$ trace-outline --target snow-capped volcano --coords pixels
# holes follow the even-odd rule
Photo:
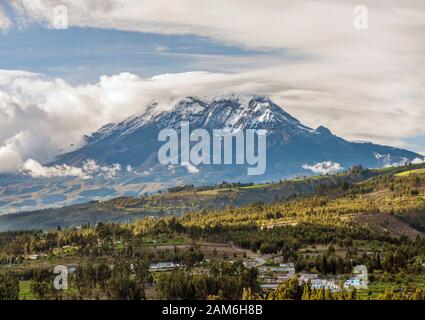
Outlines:
[[[270,131],[274,130],[278,126],[284,124],[289,127],[296,127],[307,130],[312,130],[304,126],[296,119],[291,116],[269,99],[259,96],[233,96],[221,96],[214,98],[205,99],[189,97],[179,102],[165,117],[167,127],[172,127],[182,120],[196,124],[197,126],[209,129],[224,128],[231,130],[237,130],[266,128]],[[156,118],[163,118],[163,114]]]
[[[325,162],[337,163],[341,169],[360,164],[367,167],[379,167],[388,164],[388,158],[392,164],[409,161],[422,156],[410,151],[367,143],[353,143],[333,135],[330,130],[321,126],[314,130],[306,126],[268,98],[260,96],[248,96],[230,95],[206,98],[188,97],[178,102],[166,111],[162,111],[154,104],[147,107],[144,113],[115,124],[108,124],[89,136],[85,137],[85,142],[81,148],[72,152],[60,155],[54,164],[65,164],[73,166],[80,166],[88,159],[92,159],[101,164],[108,165],[118,163],[123,166],[128,165],[145,170],[155,168],[161,178],[167,179],[167,171],[158,163],[157,152],[161,145],[158,141],[158,135],[161,129],[170,128],[179,130],[182,121],[189,121],[191,129],[203,128],[209,131],[216,129],[225,129],[229,131],[252,129],[264,129],[268,130],[267,147],[267,173],[260,180],[275,179],[298,174],[306,174],[310,165]],[[226,166],[226,170],[215,166],[204,166],[200,169],[193,170],[203,182],[212,182],[210,178],[214,180],[230,179],[251,180],[253,178],[244,176],[240,166]],[[376,154],[385,155],[385,164]]]
[[[347,141],[332,134],[330,130],[321,126],[314,130],[306,126],[268,98],[257,96],[239,96],[233,95],[208,98],[188,97],[165,109],[154,103],[147,107],[143,113],[129,118],[119,123],[107,124],[92,134],[83,138],[73,151],[59,155],[55,162],[42,166],[34,161],[28,170],[36,165],[38,172],[27,175],[10,176],[0,181],[0,209],[5,212],[33,209],[48,206],[61,206],[121,196],[136,196],[178,184],[209,184],[224,181],[257,182],[278,180],[287,177],[299,175],[332,173],[358,164],[368,167],[380,167],[405,163],[413,160],[422,161],[423,156],[406,150],[369,143],[356,143]],[[247,165],[235,164],[194,164],[190,162],[181,162],[177,165],[162,165],[158,159],[158,152],[164,143],[158,141],[158,136],[162,129],[175,129],[179,133],[182,122],[189,122],[191,130],[204,129],[209,132],[215,129],[222,129],[227,132],[239,132],[240,130],[267,129],[266,154],[266,171],[260,175],[247,175]],[[237,156],[232,150],[232,157]]]
[[[148,106],[143,114],[131,117],[119,123],[111,123],[104,126],[94,133],[89,136],[85,136],[83,147],[87,147],[112,136],[127,136],[144,127],[154,124],[161,128],[179,128],[181,121],[189,121],[192,126],[200,128],[213,129],[226,129],[230,131],[236,130],[255,129],[266,129],[271,132],[283,127],[297,131],[308,133],[319,134],[314,130],[305,126],[269,99],[261,96],[248,96],[231,95],[208,98],[188,97],[178,102],[170,110],[164,111],[159,110],[156,103]]]

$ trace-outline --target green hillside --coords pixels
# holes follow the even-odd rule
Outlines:
[[[398,175],[408,170],[418,170],[418,166],[380,170],[367,170],[357,167],[336,175],[291,180],[255,186],[222,183],[216,186],[182,186],[169,192],[142,198],[123,198],[80,206],[16,215],[22,223],[37,222],[48,213],[55,223],[61,219],[70,223],[86,214],[100,220],[103,213],[108,218],[129,216],[130,223],[86,223],[77,228],[66,228],[48,231],[12,231],[0,233],[0,276],[9,293],[23,299],[159,299],[207,299],[211,298],[238,299],[425,299],[425,174]],[[369,290],[352,290],[340,286],[350,275],[355,265],[366,265],[369,275]],[[71,289],[62,292],[52,288],[53,267],[57,265],[65,265],[76,270],[71,276]],[[335,286],[334,290],[316,290],[299,281],[305,273],[315,275],[318,281],[327,281]],[[281,262],[291,266],[293,275],[288,276],[279,271]],[[158,263],[164,265],[171,264],[171,269],[151,269]],[[274,289],[263,289],[274,282]]]
[[[396,175],[403,171],[421,169],[419,164],[402,167],[386,168],[382,170],[366,170],[360,167],[351,169],[340,174],[310,177],[298,177],[293,179],[258,185],[229,183],[224,182],[214,186],[182,186],[175,188],[171,188],[169,192],[164,192],[149,196],[144,196],[137,198],[128,197],[77,205],[61,208],[55,208],[0,216],[0,231],[15,230],[49,230],[82,225],[87,223],[94,224],[101,222],[112,222],[123,223],[150,216],[179,215],[200,210],[212,210],[223,209],[229,206],[238,207],[257,203],[272,204],[316,193],[325,194],[331,189],[336,188],[342,190],[373,177]]]

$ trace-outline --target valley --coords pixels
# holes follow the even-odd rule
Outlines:
[[[348,184],[362,181],[378,174],[379,171],[368,170],[356,175],[346,173],[324,176],[297,178],[262,184],[247,184],[223,182],[217,185],[185,185],[181,187],[169,187],[170,192],[161,192],[157,194],[135,197],[121,197],[109,200],[93,201],[88,203],[68,206],[61,208],[54,208],[10,214],[0,216],[0,231],[37,229],[46,230],[56,229],[58,227],[71,227],[80,226],[87,223],[95,224],[99,222],[129,222],[139,218],[151,216],[160,216],[172,214],[179,215],[189,211],[223,209],[227,206],[233,206],[237,207],[255,203],[271,203],[290,199],[294,197],[313,193],[319,188],[333,187],[339,184]],[[403,169],[395,168],[391,172],[398,172]]]
[[[16,290],[22,299],[229,299],[325,299],[423,299],[425,291],[425,175],[421,172],[425,165],[408,165],[399,167],[371,170],[358,166],[337,174],[303,178],[260,185],[223,183],[218,185],[200,186],[189,185],[172,188],[168,192],[140,198],[120,198],[85,205],[85,215],[98,211],[98,217],[113,211],[132,218],[125,221],[116,220],[36,230],[0,232],[0,276]],[[60,263],[69,269],[70,290],[58,291],[51,287],[52,268]],[[359,282],[352,270],[357,265],[367,266],[369,283],[368,289],[353,289],[349,284]],[[64,209],[51,209],[51,218],[76,211],[78,206]],[[46,214],[37,212],[24,214],[21,219],[36,219],[28,217]],[[147,216],[138,216],[142,211]]]

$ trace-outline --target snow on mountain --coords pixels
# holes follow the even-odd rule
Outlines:
[[[279,178],[285,175],[304,173],[303,166],[326,161],[333,161],[339,163],[346,168],[352,165],[359,164],[376,167],[404,161],[405,162],[421,156],[415,153],[400,149],[366,143],[355,143],[347,141],[332,134],[330,130],[322,126],[315,129],[310,128],[286,112],[269,98],[255,95],[223,95],[214,97],[188,97],[176,103],[172,108],[165,110],[158,108],[156,104],[150,105],[143,114],[131,117],[119,123],[113,124],[108,124],[89,136],[85,137],[85,144],[80,149],[59,156],[55,164],[81,165],[86,159],[93,159],[102,164],[120,163],[122,165],[140,166],[144,168],[150,168],[157,164],[156,153],[161,145],[157,140],[160,129],[169,128],[179,129],[182,121],[189,121],[191,129],[202,128],[209,130],[218,129],[225,129],[229,131],[251,129],[267,129],[268,133],[267,151],[270,162],[267,167],[276,168],[270,171],[270,177],[277,173]],[[385,162],[383,157],[377,157],[376,154],[385,155]]]
[[[237,130],[266,128],[271,132],[279,126],[285,126],[294,130],[300,130],[312,134],[319,134],[316,130],[305,126],[269,99],[259,96],[248,96],[230,95],[211,98],[188,97],[180,101],[169,110],[165,111],[156,109],[156,104],[149,106],[143,114],[131,117],[119,123],[111,124],[107,124],[94,133],[84,138],[86,142],[85,146],[91,145],[113,135],[126,136],[149,124],[155,123],[162,128],[179,128],[180,121],[189,121],[191,125],[211,129],[220,129]]]
[[[321,126],[314,130],[306,126],[268,98],[254,95],[229,95],[212,97],[187,97],[169,107],[161,107],[154,103],[147,107],[142,114],[136,115],[118,123],[108,124],[76,143],[72,151],[60,154],[54,162],[37,167],[39,174],[48,173],[49,177],[31,178],[35,175],[11,177],[3,180],[5,190],[0,197],[0,206],[3,201],[3,210],[29,209],[55,205],[60,206],[119,196],[135,196],[178,184],[186,183],[195,184],[209,184],[223,181],[258,182],[270,181],[300,175],[323,174],[349,168],[359,164],[365,167],[381,167],[415,161],[423,161],[423,156],[406,150],[369,143],[350,142],[331,133],[329,129]],[[214,129],[224,129],[228,131],[252,129],[264,129],[268,131],[266,148],[267,162],[265,174],[249,177],[246,165],[195,165],[186,162],[179,165],[162,166],[158,160],[158,151],[163,143],[158,141],[158,133],[165,128],[175,128],[178,132],[182,121],[189,121],[191,130],[202,128],[210,132]],[[94,163],[101,173],[114,169],[114,175],[94,173],[87,169],[87,163]],[[81,172],[83,177],[71,177],[68,172]]]

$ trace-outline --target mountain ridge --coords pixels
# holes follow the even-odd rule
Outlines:
[[[304,135],[311,137],[318,136],[323,139],[329,139],[333,143],[341,142],[347,144],[374,146],[381,150],[388,147],[388,150],[405,152],[408,157],[404,156],[408,160],[422,156],[403,149],[366,143],[350,142],[334,135],[328,128],[320,126],[316,129],[309,128],[288,113],[269,98],[253,95],[243,96],[231,95],[208,98],[190,97],[181,100],[168,110],[155,112],[155,104],[149,106],[145,112],[115,124],[107,124],[86,138],[87,143],[78,150],[60,155],[53,164],[65,163],[71,165],[81,164],[82,158],[72,159],[74,155],[79,154],[93,146],[106,141],[107,145],[116,145],[116,141],[121,140],[150,126],[158,126],[154,129],[172,128],[178,129],[181,121],[189,121],[192,128],[241,130],[246,129],[267,129],[270,134],[280,130],[279,134],[284,141]],[[101,158],[100,160],[112,165],[111,160]],[[96,154],[89,153],[85,159],[92,157],[96,158]],[[398,161],[403,160],[399,157]]]
[[[206,98],[188,97],[165,109],[160,108],[157,103],[150,104],[142,114],[132,116],[118,123],[108,124],[84,138],[84,142],[72,151],[59,155],[55,161],[44,165],[48,168],[76,168],[76,172],[87,167],[98,170],[99,174],[88,177],[63,176],[51,177],[16,175],[0,180],[0,212],[11,212],[55,206],[63,206],[124,196],[138,196],[183,184],[192,184],[196,185],[215,184],[223,181],[260,183],[294,177],[331,173],[358,165],[371,168],[405,164],[416,160],[423,161],[423,156],[407,150],[370,143],[351,142],[335,135],[327,128],[320,126],[315,130],[305,125],[267,97],[253,95],[245,96],[230,95]],[[174,128],[179,132],[181,121],[189,121],[191,129],[204,129],[210,132],[214,129],[238,130],[253,129],[267,129],[267,162],[265,174],[257,176],[247,176],[247,165],[226,164],[218,165],[199,165],[185,164],[166,166],[158,162],[158,151],[162,145],[158,140],[158,133],[165,128]],[[109,176],[108,170],[112,170],[114,174]]]

